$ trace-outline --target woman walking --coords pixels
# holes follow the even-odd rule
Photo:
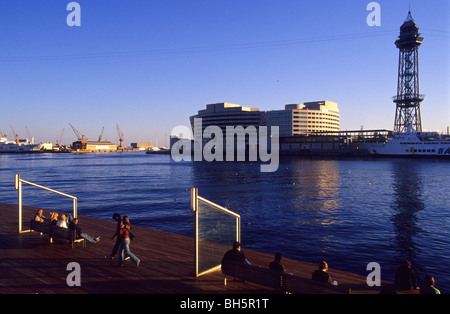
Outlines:
[[[129,256],[136,264],[138,267],[140,263],[140,259],[139,259],[131,252],[129,247],[130,243],[130,235],[131,235],[130,231],[132,227],[131,226],[128,216],[123,216],[123,222],[119,232],[119,236],[121,240],[121,245],[119,251],[119,255],[118,266],[123,266],[125,255]]]

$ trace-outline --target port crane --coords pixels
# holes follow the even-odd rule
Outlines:
[[[69,124],[73,130],[78,139],[81,143],[81,150],[86,149],[87,145],[87,140],[88,140],[84,135],[80,135],[79,131],[72,125],[69,122]]]
[[[56,146],[60,147],[61,146],[61,142],[63,134],[65,130],[65,129],[64,127],[61,133],[60,138],[56,140]]]
[[[13,133],[13,135],[15,139],[16,144],[20,143],[19,142],[19,138],[18,134],[16,134],[11,124],[10,126]]]
[[[118,124],[116,124],[119,137],[120,144],[119,148],[122,149],[124,149],[123,143],[124,139],[123,137],[123,133],[121,133],[119,128]]]
[[[104,125],[101,132],[101,133],[99,137],[98,142],[102,142],[102,138],[104,129]]]

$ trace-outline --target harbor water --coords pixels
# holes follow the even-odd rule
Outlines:
[[[0,154],[0,202],[17,204],[17,193],[14,189],[14,174],[20,174],[21,178],[78,197],[78,215],[110,219],[114,212],[130,216],[131,224],[192,236],[194,225],[194,216],[190,209],[190,189],[197,186],[199,195],[242,215],[242,247],[269,253],[282,252],[285,257],[317,264],[324,259],[332,267],[364,275],[371,273],[366,268],[369,262],[378,262],[381,267],[381,279],[393,281],[400,260],[407,259],[412,263],[420,283],[426,274],[434,275],[437,287],[443,293],[450,293],[450,223],[449,176],[450,162],[444,160],[383,159],[347,159],[291,158],[281,159],[278,171],[264,174],[257,163],[224,162],[220,163],[173,161],[170,155],[148,155],[141,152],[95,154]],[[71,212],[72,201],[24,184],[24,205]]]

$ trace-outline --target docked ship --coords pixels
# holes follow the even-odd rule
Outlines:
[[[416,132],[413,130],[409,130],[408,132],[394,133],[392,138],[386,140],[386,142],[380,143],[366,143],[365,146],[368,151],[371,155],[383,157],[419,157],[424,158],[428,157],[435,158],[446,158],[450,159],[450,135],[443,135],[436,132]]]
[[[0,153],[23,153],[40,152],[42,151],[44,147],[42,143],[39,144],[35,144],[31,142],[27,139],[19,139],[16,141],[10,141],[5,137],[1,137],[0,140]]]
[[[378,156],[425,157],[431,157],[450,158],[450,135],[443,135],[436,132],[422,132],[422,128],[420,112],[420,103],[424,100],[424,96],[419,93],[419,75],[418,50],[424,38],[419,33],[419,28],[416,24],[409,10],[407,18],[400,28],[400,37],[394,42],[399,51],[398,83],[397,95],[392,98],[396,106],[396,113],[393,137],[382,142],[376,143],[366,143],[365,146],[370,154]]]

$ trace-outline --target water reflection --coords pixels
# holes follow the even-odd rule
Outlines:
[[[314,224],[327,225],[334,224],[338,222],[336,215],[339,205],[339,188],[341,179],[339,173],[339,166],[338,162],[331,160],[317,160],[313,161],[305,160],[292,160],[290,166],[289,173],[291,176],[289,179],[293,186],[289,199],[289,203],[292,208],[303,211],[309,214]]]
[[[271,252],[282,249],[286,256],[293,255],[312,255],[314,251],[321,255],[328,254],[336,241],[335,228],[342,220],[340,210],[342,206],[340,198],[340,190],[341,182],[339,162],[331,160],[318,160],[292,159],[283,161],[276,173],[261,173],[258,164],[242,163],[193,163],[193,182],[199,190],[199,195],[204,197],[241,215],[242,219],[242,236],[245,245],[251,244],[253,249]]]
[[[418,225],[417,213],[425,208],[422,198],[422,180],[418,173],[417,166],[415,162],[411,160],[401,160],[393,164],[393,187],[395,200],[392,206],[394,213],[392,220],[395,231],[396,237],[398,256],[399,260],[404,259],[409,259],[412,263],[420,251],[413,238],[424,231]]]

